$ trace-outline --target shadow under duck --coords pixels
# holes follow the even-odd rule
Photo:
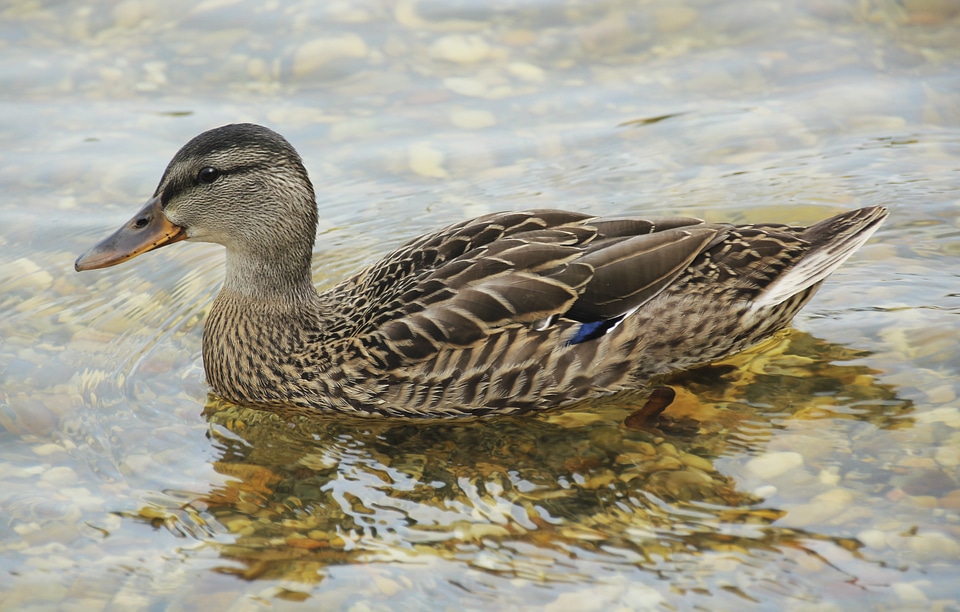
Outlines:
[[[236,403],[295,406],[363,415],[447,418],[531,411],[640,386],[653,377],[713,361],[750,346],[785,327],[826,278],[867,240],[887,215],[885,208],[873,207],[846,212],[806,228],[774,224],[731,225],[688,218],[601,217],[557,210],[502,212],[464,221],[415,239],[325,292],[318,293],[311,280],[311,261],[318,216],[313,186],[297,151],[279,134],[255,124],[234,124],[204,132],[182,147],[167,167],[152,198],[128,223],[76,260],[77,271],[112,266],[159,247],[183,240],[214,242],[226,247],[226,278],[205,325],[202,357],[208,382],[219,395]]]

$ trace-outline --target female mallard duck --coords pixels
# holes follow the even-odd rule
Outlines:
[[[153,197],[127,224],[76,260],[76,270],[103,268],[180,240],[212,242],[226,246],[226,280],[212,307],[203,335],[203,358],[207,379],[217,393],[234,402],[268,405],[283,404],[364,415],[447,418],[530,411],[637,386],[655,376],[719,359],[761,340],[787,325],[825,278],[865,242],[886,216],[884,208],[872,207],[844,213],[806,228],[772,224],[707,224],[693,218],[605,218],[554,209],[497,213],[462,222],[415,239],[329,290],[318,294],[311,281],[311,258],[318,220],[314,191],[299,155],[283,137],[262,126],[238,123],[207,131],[187,143],[170,162]]]

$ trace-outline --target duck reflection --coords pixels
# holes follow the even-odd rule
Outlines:
[[[802,557],[844,584],[857,581],[835,566],[836,556],[857,558],[858,541],[776,525],[785,514],[717,469],[717,460],[763,452],[774,431],[791,419],[855,419],[881,428],[908,425],[911,406],[855,359],[861,355],[793,330],[734,360],[665,379],[650,408],[649,391],[623,394],[532,417],[446,422],[353,419],[294,411],[267,411],[228,404],[211,396],[204,410],[219,457],[214,467],[226,480],[203,495],[168,492],[166,500],[141,507],[139,518],[210,543],[227,562],[219,569],[249,579],[269,578],[318,582],[331,565],[437,557],[491,572],[568,582],[580,558],[627,564],[668,576],[676,589],[691,579],[684,564],[709,552],[725,553],[757,568],[769,554],[778,559]]]

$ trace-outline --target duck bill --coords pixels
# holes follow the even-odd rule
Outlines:
[[[170,222],[163,214],[160,198],[154,197],[130,220],[114,233],[94,246],[75,261],[75,270],[80,271],[103,268],[116,265],[159,247],[186,239],[186,235],[183,228]]]

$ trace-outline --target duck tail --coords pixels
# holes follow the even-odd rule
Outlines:
[[[801,237],[811,245],[807,253],[791,268],[767,288],[753,303],[752,311],[781,303],[795,295],[814,287],[823,281],[866,242],[888,215],[887,209],[880,206],[871,206],[843,213],[822,221],[804,230]]]

